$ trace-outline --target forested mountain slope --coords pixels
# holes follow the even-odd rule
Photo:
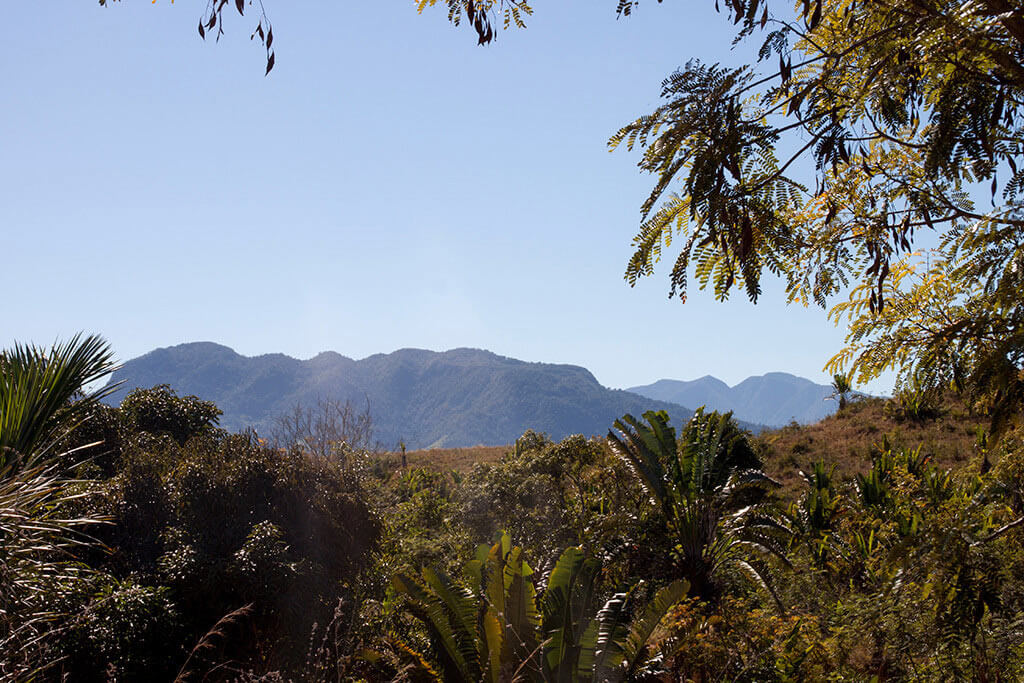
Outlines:
[[[319,397],[352,401],[360,410],[369,405],[377,440],[389,448],[402,439],[410,448],[511,443],[527,429],[545,432],[557,440],[572,433],[605,434],[615,419],[626,413],[641,414],[648,409],[666,409],[677,422],[688,418],[692,411],[686,407],[602,386],[588,370],[579,366],[524,362],[481,350],[463,348],[442,352],[406,349],[356,360],[329,351],[303,361],[280,354],[245,357],[222,345],[202,341],[159,349],[125,363],[111,380],[125,382],[109,400],[116,403],[132,388],[168,384],[180,394],[193,394],[216,403],[224,412],[221,424],[232,431],[254,426],[260,433],[269,433],[276,418],[298,404],[313,405]]]

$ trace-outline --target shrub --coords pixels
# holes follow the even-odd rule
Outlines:
[[[251,624],[255,635],[240,658],[258,650],[263,657],[288,664],[296,661],[315,620],[327,621],[337,601],[343,582],[351,581],[368,564],[379,540],[380,525],[362,498],[355,478],[336,463],[309,457],[298,452],[265,448],[250,436],[208,433],[192,437],[184,447],[166,443],[161,451],[132,449],[124,454],[124,468],[107,486],[107,506],[115,522],[104,538],[116,551],[109,565],[113,571],[137,573],[171,589],[171,595],[180,608],[189,646],[224,614],[252,602]]]
[[[64,674],[77,681],[136,680],[170,680],[174,675],[182,658],[181,627],[178,611],[170,597],[170,589],[163,587],[141,586],[130,580],[119,581],[109,578],[98,581],[93,595],[76,611],[62,640],[62,647],[66,659],[59,665]]]
[[[208,432],[217,426],[222,411],[212,402],[202,400],[195,396],[178,397],[175,391],[167,385],[159,385],[149,389],[136,389],[129,393],[121,403],[120,410],[123,423],[122,428],[126,434],[133,435],[144,433],[155,435],[166,434],[181,446],[193,436]]]

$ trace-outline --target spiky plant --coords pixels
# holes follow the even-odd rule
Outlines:
[[[407,608],[424,624],[433,645],[434,657],[445,681],[534,681],[566,683],[628,680],[647,670],[652,660],[648,645],[652,634],[667,612],[686,595],[687,583],[679,580],[660,590],[648,606],[630,623],[629,594],[616,594],[597,612],[596,581],[601,564],[576,547],[566,549],[543,581],[539,599],[532,571],[506,533],[492,546],[480,546],[474,559],[463,567],[464,584],[434,569],[424,569],[419,580],[400,573],[392,582],[398,593],[407,596]]]
[[[54,663],[41,656],[55,616],[50,598],[54,591],[63,591],[88,572],[75,559],[75,551],[89,541],[81,533],[84,527],[99,520],[96,516],[78,514],[76,502],[87,493],[84,484],[67,478],[73,454],[61,447],[67,437],[81,423],[89,407],[103,396],[106,389],[85,394],[82,388],[113,371],[110,349],[100,337],[78,335],[65,344],[56,344],[47,351],[22,344],[0,353],[0,653],[0,677],[31,678],[38,667]]]
[[[815,462],[809,472],[799,472],[808,486],[797,501],[791,504],[787,514],[787,518],[792,528],[792,541],[805,544],[815,564],[819,566],[825,565],[835,552],[833,532],[843,509],[842,498],[836,487],[836,465],[827,466],[823,461]]]
[[[62,443],[83,420],[92,406],[114,389],[110,386],[83,394],[84,388],[110,374],[114,368],[111,349],[103,339],[94,335],[83,337],[80,333],[69,341],[46,350],[31,345],[15,344],[13,348],[0,352],[0,467],[10,466],[11,470],[56,458]]]
[[[778,540],[786,535],[785,527],[756,505],[768,489],[779,484],[766,475],[744,432],[732,420],[731,414],[707,413],[700,407],[689,422],[678,441],[665,411],[649,411],[644,414],[645,424],[628,414],[615,422],[615,431],[609,431],[608,440],[613,452],[628,463],[661,510],[676,540],[676,560],[683,577],[688,581],[695,596],[710,600],[716,599],[720,590],[719,574],[727,568],[737,569],[774,595],[763,571],[749,561],[752,555],[773,554],[785,560],[784,544]]]

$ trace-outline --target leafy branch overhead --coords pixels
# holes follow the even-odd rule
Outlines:
[[[1004,406],[993,421],[1002,423],[1024,403],[1023,343],[1016,332],[1024,321],[1019,295],[1024,264],[1021,206],[1024,142],[1020,106],[1024,96],[1024,8],[1004,0],[981,0],[967,5],[951,0],[878,1],[852,0],[803,0],[795,7],[763,0],[726,0],[717,6],[735,26],[735,43],[756,42],[758,62],[734,69],[694,60],[662,81],[662,105],[615,132],[608,145],[642,151],[638,167],[654,176],[653,188],[641,206],[641,225],[624,275],[629,284],[654,273],[656,265],[676,241],[678,250],[669,274],[669,294],[685,301],[691,278],[723,300],[737,287],[756,303],[766,274],[783,279],[789,301],[823,306],[842,294],[850,300],[832,309],[833,320],[850,324],[846,345],[826,368],[865,383],[894,368],[901,378],[968,390],[981,406]],[[521,27],[534,8],[522,0],[445,0],[450,21],[471,26],[480,44],[493,42],[497,28]],[[926,255],[918,251],[920,232],[934,233],[940,248]],[[617,0],[615,11],[624,18],[635,12],[639,0]],[[438,0],[417,0],[418,11],[440,4]]]
[[[888,1],[804,0],[795,11],[763,0],[727,0],[722,9],[736,27],[736,42],[759,41],[758,63],[733,69],[692,61],[662,82],[662,105],[619,130],[608,144],[642,151],[639,167],[655,176],[655,185],[641,208],[642,222],[624,277],[631,284],[650,274],[675,239],[681,244],[670,272],[670,294],[685,299],[690,276],[722,300],[737,286],[756,302],[766,272],[783,278],[789,301],[824,306],[841,294],[849,298],[832,309],[833,320],[850,325],[846,346],[830,361],[826,370],[866,382],[893,368],[902,381],[965,389],[976,405],[989,411],[997,431],[1024,406],[1024,341],[1021,337],[1024,254],[1022,205],[1024,136],[1020,107],[1024,94],[1024,8],[1004,0],[984,0],[967,4],[945,0]],[[935,235],[924,242],[935,250],[919,252],[921,230]],[[619,11],[627,15],[637,3],[620,2]]]
[[[447,7],[449,20],[456,26],[461,25],[463,18],[478,36],[478,44],[483,45],[491,43],[496,37],[496,27],[499,23],[503,30],[512,27],[525,28],[525,17],[532,15],[533,9],[526,0],[443,0]],[[416,0],[417,11],[422,13],[426,8],[441,4],[441,0]]]
[[[244,16],[248,8],[254,8],[254,0],[211,0],[207,0],[207,4],[199,20],[197,29],[201,38],[205,40],[208,34],[212,34],[217,42],[224,33],[224,9],[230,5],[237,11],[240,16]],[[255,4],[258,8],[258,22],[249,39],[259,38],[266,51],[266,66],[265,75],[270,73],[275,64],[275,54],[273,48],[274,37],[271,23],[261,0],[255,0]],[[100,6],[107,6],[109,0],[99,0]],[[121,0],[110,0],[110,2],[118,2]]]
[[[971,10],[951,2],[898,3],[818,0],[804,2],[801,11],[776,15],[763,0],[730,0],[724,9],[737,26],[737,42],[761,33],[760,66],[729,69],[693,61],[662,83],[663,106],[622,128],[609,143],[644,150],[639,166],[658,178],[642,209],[644,222],[625,276],[631,282],[650,273],[674,234],[687,237],[671,275],[672,294],[685,295],[689,265],[694,262],[701,287],[711,283],[722,299],[738,284],[756,301],[764,268],[785,276],[791,300],[823,304],[853,279],[875,283],[868,306],[875,311],[884,305],[884,283],[894,261],[910,253],[916,229],[951,230],[979,221],[1022,227],[1014,209],[1022,177],[1016,168],[1021,136],[1017,108],[1024,76],[1020,63],[1024,14],[997,0],[979,3]],[[991,189],[993,211],[980,212],[969,197],[982,181]],[[1010,171],[1000,205],[995,205],[997,171]],[[814,177],[813,189],[799,179]]]

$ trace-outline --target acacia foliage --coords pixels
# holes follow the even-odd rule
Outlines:
[[[631,284],[648,275],[673,241],[683,242],[670,274],[671,292],[685,299],[690,275],[722,299],[738,287],[756,302],[766,270],[786,281],[789,301],[825,305],[846,291],[850,300],[834,307],[831,317],[850,326],[846,345],[826,366],[865,382],[895,368],[900,380],[967,389],[979,405],[993,409],[994,427],[1001,430],[1024,403],[1020,297],[1024,259],[1020,194],[1024,177],[1020,103],[1024,90],[1024,10],[1006,0],[883,2],[852,0],[806,0],[793,11],[765,0],[729,0],[723,10],[737,26],[737,41],[760,41],[759,63],[733,69],[693,61],[663,81],[661,106],[615,133],[609,144],[644,150],[639,166],[657,179],[642,209],[643,223],[625,276]],[[933,252],[915,252],[920,231],[935,233]]]
[[[1023,178],[1015,169],[1020,155],[1019,103],[1024,74],[1018,62],[1024,45],[1024,13],[1000,0],[969,4],[926,0],[911,3],[814,0],[798,4],[796,14],[762,0],[729,0],[724,11],[737,25],[737,40],[762,40],[758,64],[732,69],[693,61],[663,81],[663,106],[623,128],[610,143],[644,148],[641,168],[657,175],[656,185],[642,208],[646,221],[627,272],[630,281],[649,273],[671,235],[683,231],[687,239],[672,274],[673,292],[685,295],[687,264],[696,262],[701,286],[713,281],[716,294],[725,297],[734,285],[742,285],[755,301],[764,267],[784,273],[793,298],[823,302],[849,278],[876,283],[874,307],[881,307],[885,294],[877,289],[885,280],[892,260],[908,251],[916,228],[950,229],[980,220],[1021,227],[1013,209]],[[986,213],[975,210],[966,192],[974,183],[994,180],[999,169],[1011,171],[1001,203]],[[814,162],[813,186],[806,167],[794,163],[806,155]]]

